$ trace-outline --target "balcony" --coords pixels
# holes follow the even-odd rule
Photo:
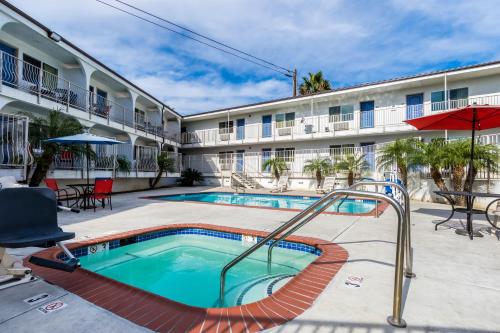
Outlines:
[[[324,115],[300,118],[293,121],[280,122],[269,124],[258,123],[246,125],[242,128],[219,129],[217,128],[181,133],[181,142],[185,148],[193,147],[216,146],[274,142],[298,140],[325,139],[336,137],[345,137],[355,135],[367,135],[406,131],[411,131],[415,129],[403,121],[468,105],[474,103],[496,105],[500,104],[500,94],[496,95],[477,96],[464,99],[433,103],[428,102],[418,105],[409,105],[405,104],[387,107],[379,107],[369,111],[355,111],[351,113],[332,115]]]
[[[125,126],[154,136],[155,137],[166,138],[161,121],[153,121],[149,119],[145,119],[139,123],[134,122],[130,119],[135,112],[124,106],[109,99],[103,97],[60,76],[48,72],[38,67],[24,61],[5,52],[0,52],[0,74],[1,80],[0,91],[5,87],[12,88],[26,92],[36,98],[38,103],[42,100],[47,100],[56,103],[57,108],[69,112],[69,108],[77,109],[88,114],[88,119],[101,119],[108,125],[125,130]],[[173,141],[173,137],[169,135],[168,139]]]
[[[158,157],[158,148],[154,147],[126,144],[122,144],[114,146],[96,145],[91,145],[91,148],[95,153],[90,162],[90,172],[95,176],[119,178],[130,178],[153,177],[158,170],[157,155]],[[85,156],[70,151],[66,151],[55,156],[51,168],[51,172],[58,178],[85,178],[86,168],[86,161]],[[181,172],[181,155],[173,152],[168,152],[169,157],[173,158],[175,162],[175,173]],[[130,166],[130,172],[120,170],[118,160],[120,159]]]

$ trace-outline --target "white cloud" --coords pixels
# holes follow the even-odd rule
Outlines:
[[[390,2],[370,1],[324,0],[313,1],[301,0],[260,1],[256,0],[213,0],[209,1],[187,0],[180,2],[172,0],[127,0],[135,5],[285,67],[298,67],[300,77],[310,71],[322,70],[335,86],[382,79],[433,69],[447,63],[471,63],[491,60],[500,55],[498,44],[500,8],[494,1],[404,0],[394,0]],[[289,81],[268,71],[184,39],[180,39],[171,33],[111,9],[95,1],[83,0],[44,0],[42,7],[39,0],[11,0],[11,2],[84,49],[181,112],[206,111],[212,109],[290,95]],[[105,0],[116,5],[114,0]]]

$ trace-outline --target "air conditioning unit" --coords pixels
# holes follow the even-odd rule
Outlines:
[[[230,139],[230,134],[228,133],[226,134],[219,134],[220,140],[221,141],[229,141]]]
[[[290,127],[286,127],[284,128],[280,128],[276,129],[278,130],[278,135],[281,136],[290,136],[292,132],[292,128]]]
[[[335,122],[330,125],[330,126],[334,131],[338,131],[347,130],[349,129],[349,122],[345,121],[346,122]]]

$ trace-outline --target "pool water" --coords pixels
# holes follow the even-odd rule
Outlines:
[[[227,239],[195,234],[182,234],[163,237],[123,246],[117,248],[80,257],[81,267],[110,278],[191,306],[204,307],[218,307],[220,273],[223,267],[254,243],[235,239]],[[313,248],[301,250],[276,247],[273,251],[273,260],[270,275],[267,268],[267,246],[264,246],[229,270],[226,276],[225,306],[241,305],[259,300],[280,288],[290,279],[318,257]]]
[[[173,195],[161,196],[154,198],[169,201],[189,201],[246,206],[257,207],[303,210],[319,199],[319,197],[292,196],[284,195],[258,194],[252,194],[242,193],[242,194],[223,192],[206,192],[204,193],[193,193]],[[360,214],[367,213],[375,209],[375,200],[358,199],[347,199],[340,206],[339,213]],[[337,212],[339,201],[326,210],[328,212]]]

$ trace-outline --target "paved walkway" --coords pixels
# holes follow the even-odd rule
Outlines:
[[[312,307],[303,314],[287,324],[272,330],[278,332],[500,332],[500,243],[495,237],[489,236],[471,241],[455,234],[448,226],[459,225],[460,221],[441,228],[435,233],[432,221],[438,216],[446,216],[448,208],[444,205],[412,202],[412,223],[415,279],[404,281],[404,317],[408,324],[408,330],[394,329],[386,324],[386,317],[391,313],[394,272],[396,225],[395,213],[389,208],[380,218],[347,216],[322,215],[297,234],[322,238],[339,243],[349,251],[351,258]],[[179,223],[206,223],[270,231],[297,213],[291,212],[189,203],[169,202],[141,199],[140,196],[184,192],[209,191],[215,189],[204,187],[200,188],[176,188],[124,194],[113,197],[113,211],[107,210],[90,211],[74,214],[65,212],[60,214],[60,223],[65,231],[75,231],[78,239],[86,239],[151,226]],[[139,332],[143,329],[43,281],[0,291],[0,332],[34,332],[53,332],[57,331],[86,332],[98,330],[102,332]],[[63,299],[69,305],[56,313],[42,314],[33,306],[23,305],[23,299],[43,292],[51,293],[52,299]],[[352,275],[364,278],[360,288],[347,288],[344,281]],[[27,249],[17,253],[22,256],[37,249]]]

